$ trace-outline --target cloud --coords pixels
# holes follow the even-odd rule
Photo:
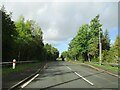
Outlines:
[[[100,17],[102,24],[103,22],[103,27],[106,28],[108,28],[110,31],[110,28],[113,28],[118,27],[118,3],[107,3],[109,4],[105,6],[104,9],[104,13],[101,13],[101,19]]]
[[[43,11],[44,13],[47,8],[47,5],[44,5],[42,9],[41,7],[37,12],[38,15],[43,13]]]
[[[98,14],[100,14],[100,20],[103,25],[103,29],[113,30],[111,28],[117,27],[118,18],[117,9],[117,3],[109,2],[19,2],[21,3],[13,2],[8,2],[10,3],[4,2],[6,3],[3,3],[8,11],[12,11],[13,13],[13,19],[16,20],[17,20],[20,15],[26,16],[24,17],[27,19],[35,19],[42,29],[44,34],[44,42],[47,42],[52,44],[53,45],[57,45],[74,36],[76,36],[75,35],[79,28],[82,24],[89,23],[91,19],[95,17]]]

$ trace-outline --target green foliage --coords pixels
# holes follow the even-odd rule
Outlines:
[[[51,46],[51,45],[47,43],[48,44],[45,44],[44,48],[45,48],[47,56],[46,57],[47,60],[56,60],[59,56],[59,51],[55,48]]]
[[[14,23],[15,22],[11,20],[11,13],[7,13],[4,7],[5,6],[3,6],[0,11],[1,13],[2,11],[2,59],[4,60],[8,60],[12,58],[13,55],[14,57],[14,46],[15,40],[17,33],[16,28]]]
[[[18,60],[57,60],[55,59],[59,57],[59,51],[55,48],[51,46],[53,45],[48,44],[48,43],[44,45],[43,40],[43,33],[41,28],[35,21],[31,20],[24,20],[26,19],[22,16],[20,16],[18,20],[15,22],[11,19],[12,13],[7,13],[3,5],[0,11],[1,13],[2,11],[2,57],[3,61],[8,61],[14,58],[15,58]],[[70,41],[68,51],[63,52],[61,55],[63,58],[67,58],[69,60],[79,60],[83,62],[86,61],[99,61],[99,37],[100,35],[102,46],[102,61],[105,62],[110,62],[114,63],[118,62],[118,57],[120,57],[120,53],[117,52],[120,50],[120,45],[119,47],[120,42],[120,38],[118,35],[116,38],[114,45],[110,47],[110,39],[108,30],[106,28],[105,32],[102,32],[102,27],[101,29],[102,24],[100,24],[99,15],[96,16],[96,17],[91,20],[89,24],[83,24],[79,29],[75,37]]]
[[[32,70],[34,66],[34,68],[39,66],[45,63],[41,62],[39,63],[27,63],[21,64],[17,64],[15,69],[12,69],[12,67],[8,67],[10,68],[6,67],[2,68],[2,75],[6,76],[7,75],[19,73],[23,72],[29,69],[30,70],[31,68]]]
[[[71,54],[69,55],[73,55],[71,56],[75,58],[73,59],[78,59],[81,54],[85,60],[87,55],[88,42],[88,38],[89,40],[88,35],[88,31],[87,31],[89,27],[88,28],[88,24],[85,24],[80,27],[78,32],[77,33],[77,34],[72,40],[69,45],[70,46],[69,49]]]
[[[61,53],[61,57],[66,58],[68,58],[68,53],[69,52],[65,51]]]
[[[102,58],[103,62],[109,62],[110,60],[109,61],[109,56],[107,55],[111,54],[107,51],[109,50],[103,50],[102,54]]]
[[[69,44],[68,52],[67,52],[69,59],[74,60],[76,59],[82,61],[82,62],[86,61],[90,61],[92,60],[94,62],[99,62],[99,35],[101,39],[100,38],[102,45],[102,56],[103,62],[115,62],[115,57],[114,55],[118,56],[114,53],[116,53],[116,50],[112,48],[110,48],[110,42],[109,33],[107,29],[106,29],[104,33],[102,31],[102,27],[101,29],[102,24],[100,24],[99,15],[96,16],[96,17],[91,20],[89,25],[87,24],[82,25],[79,29],[76,36],[73,38]],[[116,45],[115,43],[114,48],[118,46],[118,42],[116,40]],[[63,55],[64,57],[64,53],[63,51]]]
[[[98,54],[99,46],[98,48],[99,42],[99,31],[102,31],[101,27],[102,25],[100,24],[99,15],[98,15],[93,19],[91,20],[89,25],[87,24],[82,25],[79,29],[79,31],[78,31],[76,36],[72,39],[69,45],[69,52],[72,54],[69,54],[73,57],[75,57],[80,60],[87,61],[89,59],[95,57],[93,58],[97,58]]]
[[[118,50],[119,52],[119,45],[118,44],[120,39],[119,36],[116,36],[116,41],[115,39],[114,45],[111,46],[109,50],[104,50],[103,53],[103,57],[102,58],[104,59],[101,59],[105,62],[107,62],[110,63],[108,62],[113,63],[118,63],[119,58],[118,60],[119,54]]]
[[[97,41],[96,37],[91,37],[93,38],[89,40],[88,43],[89,43],[88,48],[88,52],[90,56],[96,58],[94,57],[98,56],[98,49],[99,51],[98,44],[98,39]]]
[[[94,59],[98,59],[97,58],[99,54],[98,55],[99,49],[98,45],[99,47],[99,32],[103,30],[101,28],[102,24],[100,24],[99,16],[98,14],[95,18],[90,21],[89,30],[90,38],[88,42],[88,52],[91,57],[91,60],[94,56]]]
[[[113,48],[115,48],[116,53],[114,54],[118,57],[120,57],[120,36],[116,36],[116,38]]]
[[[116,39],[113,47],[118,50],[120,50],[120,36],[116,36]]]
[[[89,64],[94,65],[98,67],[102,67],[107,69],[112,70],[118,71],[120,69],[118,67],[114,67],[106,65],[102,65],[93,63],[92,62]]]
[[[104,33],[104,35],[102,35],[102,42],[101,40],[102,44],[102,50],[109,50],[110,48],[110,42],[109,33],[107,29],[106,29]]]
[[[26,19],[22,16],[20,16],[18,20],[15,22],[11,20],[11,14],[6,14],[8,13],[4,10],[4,6],[1,10],[2,14],[2,22],[3,32],[2,39],[3,43],[2,41],[3,55],[3,61],[11,60],[11,62],[14,57],[15,59],[16,57],[17,61],[22,60],[52,60],[56,60],[56,59],[59,55],[59,51],[55,48],[48,44],[44,45],[43,40],[43,33],[41,28],[35,21],[31,20],[24,20]]]

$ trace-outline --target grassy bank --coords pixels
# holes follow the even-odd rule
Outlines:
[[[86,62],[82,63],[84,62],[78,61],[71,61],[70,59],[70,61],[78,64],[82,64],[87,63],[85,64],[90,64],[94,66],[101,67],[107,69],[116,71],[120,70],[120,68],[116,67],[113,67],[108,65],[104,65],[96,64],[92,62]]]
[[[91,65],[103,68],[110,70],[114,70],[115,71],[120,70],[118,67],[114,67],[109,65],[104,65],[96,64],[93,62],[84,62],[87,64],[91,64]]]
[[[120,70],[118,67],[114,67],[107,65],[103,65],[91,63],[87,63],[93,65],[104,68],[111,70],[118,71],[116,70]]]
[[[2,75],[8,75],[12,73],[21,72],[27,69],[33,68],[39,65],[42,65],[43,63],[44,62],[39,63],[41,62],[37,63],[28,63],[16,65],[16,68],[14,69],[11,68],[13,67],[6,67],[2,68]]]

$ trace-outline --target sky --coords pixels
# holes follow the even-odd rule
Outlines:
[[[75,36],[79,28],[82,24],[89,24],[90,20],[93,19],[98,13],[100,16],[100,23],[104,25],[102,27],[103,31],[107,29],[108,29],[110,38],[111,40],[111,44],[113,44],[118,33],[118,5],[117,1],[119,0],[99,0],[99,2],[96,0],[68,0],[62,0],[58,1],[52,0],[31,0],[27,1],[21,0],[2,0],[5,2],[1,2],[0,6],[4,5],[7,11],[9,12],[13,12],[12,15],[12,19],[15,21],[17,21],[20,15],[23,15],[27,21],[29,19],[35,20],[42,29],[43,33],[43,39],[44,43],[48,43],[53,45],[55,47],[60,51],[60,53],[68,49],[68,45],[73,37]]]

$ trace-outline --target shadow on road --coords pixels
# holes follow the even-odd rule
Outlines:
[[[40,89],[41,90],[53,88],[57,86],[71,82],[75,81],[79,79],[83,79],[79,77],[78,78],[71,80],[70,80],[60,83],[50,86]],[[102,72],[98,72],[100,73],[96,73],[89,75],[83,77],[86,77],[93,76],[99,74],[104,73]],[[67,72],[59,74],[58,75],[69,73],[74,73],[72,72]],[[53,74],[56,75],[57,75],[57,74]]]
[[[71,80],[60,83],[53,85],[39,90],[41,90],[48,89],[53,87],[61,85],[67,83],[80,79],[82,78],[77,78],[72,80]]]

